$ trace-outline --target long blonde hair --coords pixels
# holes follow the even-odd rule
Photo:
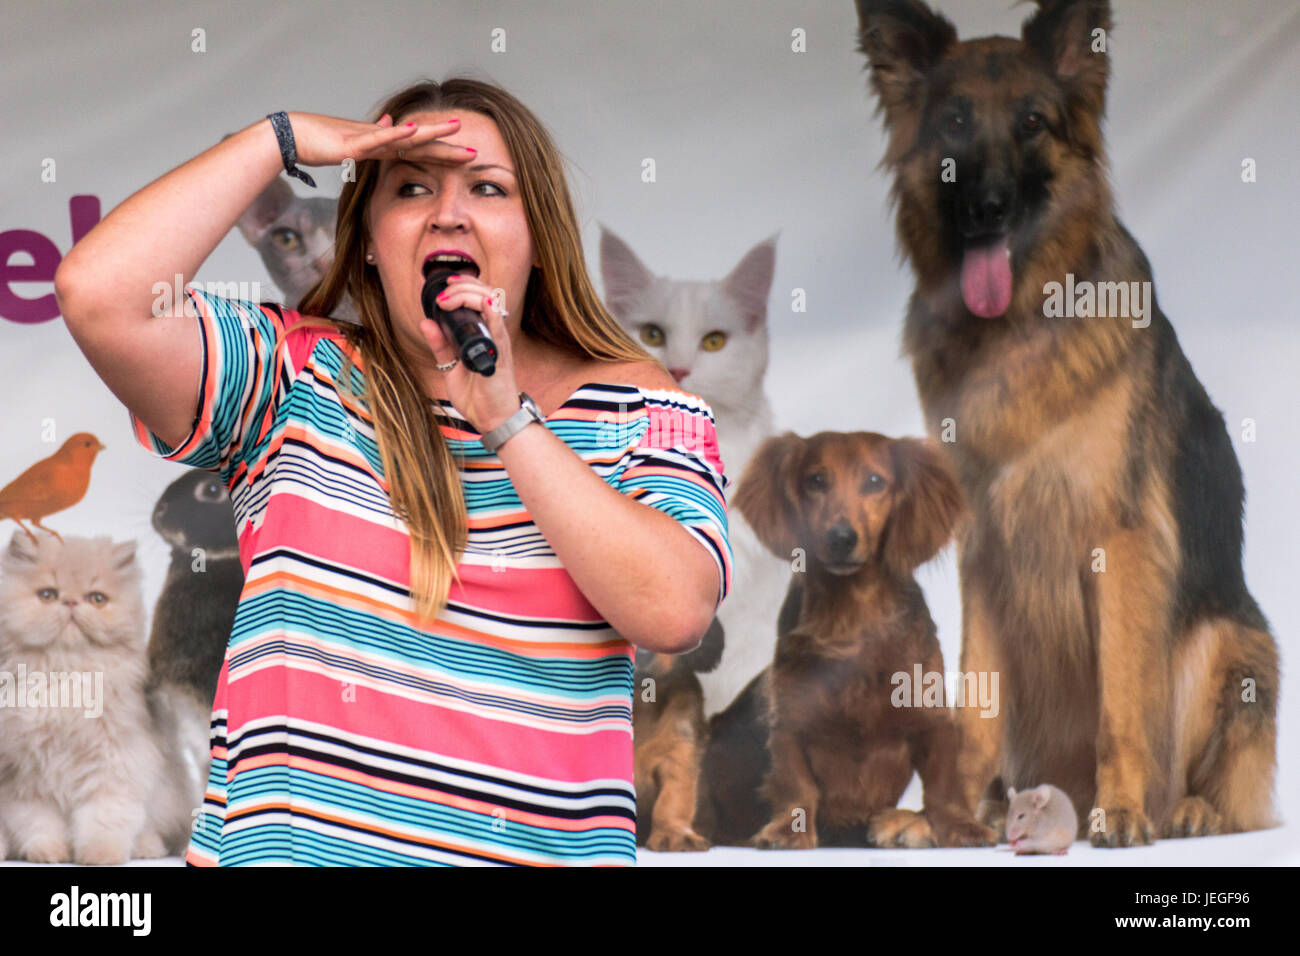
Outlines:
[[[367,266],[365,212],[378,180],[379,160],[368,159],[357,162],[355,181],[345,182],[339,199],[334,260],[324,277],[304,295],[296,309],[305,317],[283,333],[304,326],[320,326],[341,332],[347,343],[342,378],[349,393],[366,402],[373,419],[391,506],[410,532],[410,590],[418,618],[431,621],[445,605],[468,534],[468,516],[457,463],[434,416],[436,410],[402,356],[377,271]],[[462,75],[441,81],[424,80],[398,91],[374,110],[372,123],[387,113],[396,125],[412,113],[455,109],[483,114],[495,122],[514,164],[530,235],[540,263],[528,278],[521,321],[522,332],[581,358],[660,363],[629,336],[601,303],[587,273],[579,229],[560,156],[546,128],[526,106],[500,87]],[[360,326],[328,318],[347,292],[361,320]],[[353,392],[352,350],[360,356],[365,385],[362,393]]]

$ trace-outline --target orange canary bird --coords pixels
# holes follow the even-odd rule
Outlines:
[[[42,525],[40,519],[75,505],[85,496],[89,484],[91,467],[98,453],[106,447],[91,433],[82,432],[73,435],[52,455],[37,462],[0,490],[0,519],[14,519],[36,544],[36,537],[23,523],[24,518],[63,541],[56,531]]]

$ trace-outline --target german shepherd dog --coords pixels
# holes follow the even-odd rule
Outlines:
[[[1153,839],[1244,831],[1276,825],[1273,809],[1278,671],[1276,644],[1242,576],[1243,479],[1223,419],[1195,375],[1150,290],[1152,274],[1145,254],[1114,214],[1101,130],[1108,75],[1109,4],[1103,0],[1038,0],[1018,39],[997,36],[958,42],[954,25],[917,0],[857,0],[859,42],[884,119],[899,242],[917,277],[903,332],[929,431],[950,453],[973,516],[957,531],[963,616],[961,671],[999,673],[1002,705],[993,719],[970,707],[957,709],[962,738],[959,767],[965,798],[982,822],[1003,827],[1006,789],[1054,783],[1070,794],[1094,846],[1148,845]]]

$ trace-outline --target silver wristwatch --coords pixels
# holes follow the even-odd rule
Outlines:
[[[539,407],[526,393],[520,392],[519,397],[523,406],[500,425],[481,436],[481,443],[490,452],[495,452],[510,438],[534,421],[545,425],[545,420]]]

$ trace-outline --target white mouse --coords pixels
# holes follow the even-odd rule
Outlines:
[[[1018,792],[1012,787],[1007,792],[1010,804],[1006,819],[1006,833],[1011,847],[1017,855],[1040,853],[1065,854],[1077,835],[1078,818],[1071,800],[1061,789],[1049,784]]]

